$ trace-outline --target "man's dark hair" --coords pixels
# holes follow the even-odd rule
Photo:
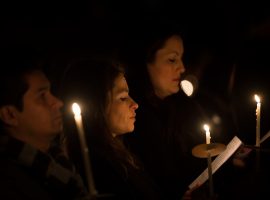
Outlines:
[[[23,49],[2,49],[2,54],[0,58],[0,108],[7,105],[11,105],[15,106],[18,110],[22,111],[23,107],[23,96],[28,89],[28,85],[25,76],[36,70],[44,70],[43,66],[44,62],[42,62],[41,55],[38,51]],[[0,125],[1,129],[4,127],[1,120]]]

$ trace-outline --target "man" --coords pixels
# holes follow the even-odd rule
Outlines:
[[[1,59],[2,65],[0,75],[0,199],[62,199],[86,199],[87,197],[81,178],[74,170],[74,169],[62,152],[60,146],[54,142],[63,130],[61,109],[64,103],[52,94],[50,83],[45,74],[34,59],[28,59],[24,56],[17,57],[14,53],[11,57],[6,57]]]

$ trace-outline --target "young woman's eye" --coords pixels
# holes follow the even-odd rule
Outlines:
[[[125,101],[129,98],[125,97],[121,97],[120,99],[121,101]]]
[[[176,59],[169,59],[170,64],[171,63],[175,63],[176,61]]]

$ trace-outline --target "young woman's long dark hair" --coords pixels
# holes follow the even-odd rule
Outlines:
[[[138,168],[134,158],[126,148],[122,141],[121,136],[113,137],[111,132],[108,127],[106,120],[106,110],[111,93],[114,86],[114,82],[119,75],[124,74],[123,68],[118,65],[103,61],[84,60],[69,66],[65,72],[63,80],[62,91],[63,99],[67,102],[67,106],[69,106],[68,112],[70,113],[70,109],[71,101],[76,101],[81,105],[83,121],[84,123],[86,136],[90,151],[93,151],[114,164],[122,174],[122,175],[127,177],[128,169],[137,169]]]

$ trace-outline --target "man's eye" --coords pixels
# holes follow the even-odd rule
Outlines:
[[[40,94],[40,98],[43,99],[45,99],[47,94],[44,92]]]
[[[125,101],[129,98],[125,97],[120,98],[121,101]]]

